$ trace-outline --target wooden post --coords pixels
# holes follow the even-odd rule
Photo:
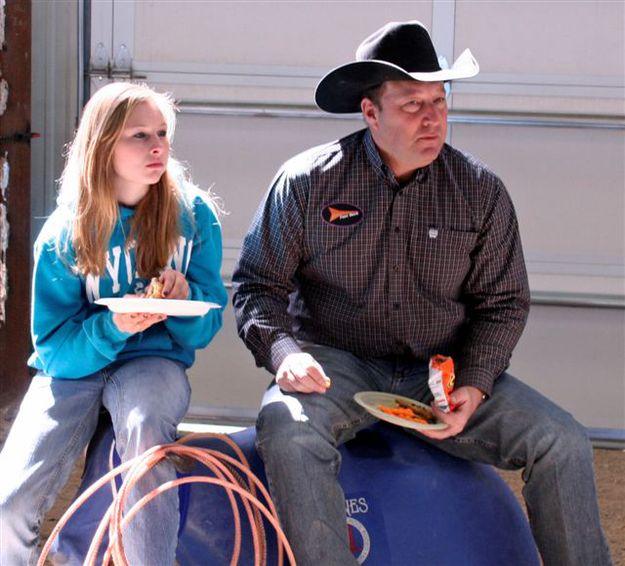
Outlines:
[[[30,372],[26,364],[31,347],[29,327],[31,246],[30,237],[30,181],[31,55],[31,2],[22,0],[7,0],[5,7],[5,40],[0,52],[0,69],[2,77],[8,86],[7,110],[0,117],[0,153],[7,156],[10,168],[9,186],[5,201],[10,232],[7,254],[8,293],[5,309],[6,320],[0,327],[0,409],[15,405],[29,384]]]

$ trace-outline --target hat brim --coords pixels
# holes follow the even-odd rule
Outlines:
[[[357,61],[343,65],[332,70],[321,79],[315,91],[315,102],[322,110],[332,113],[354,113],[360,111],[360,105],[364,92],[386,81],[395,80],[413,80],[423,82],[440,82],[473,77],[479,73],[479,65],[468,48],[456,60],[451,68],[430,72],[415,72],[411,73],[394,64],[380,60]]]

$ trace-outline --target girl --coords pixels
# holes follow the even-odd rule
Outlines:
[[[147,87],[117,82],[99,90],[86,106],[61,179],[59,205],[44,226],[36,242],[33,281],[32,333],[34,351],[28,363],[37,370],[0,456],[0,565],[20,565],[36,563],[39,526],[95,429],[102,406],[111,414],[118,453],[125,462],[155,445],[172,442],[189,403],[190,389],[185,370],[194,362],[194,351],[207,345],[222,324],[222,309],[212,309],[203,317],[167,317],[161,314],[114,313],[94,303],[95,299],[143,293],[152,277],[158,276],[165,299],[207,300],[225,307],[227,296],[220,278],[221,236],[215,208],[208,196],[183,179],[181,166],[169,155],[175,121],[173,101]],[[178,497],[174,489],[156,498],[133,522],[124,537],[126,554],[132,565],[174,564],[178,524]],[[175,477],[173,465],[165,461],[138,487],[131,503],[155,487]]]

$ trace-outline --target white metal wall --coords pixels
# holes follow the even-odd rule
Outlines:
[[[419,19],[431,29],[434,42],[450,61],[467,46],[471,48],[483,69],[476,79],[456,83],[452,93],[450,142],[479,156],[502,176],[512,195],[519,214],[533,293],[537,300],[601,301],[617,308],[599,308],[534,305],[526,331],[513,359],[513,372],[576,414],[583,423],[592,427],[625,429],[625,266],[624,76],[625,72],[624,3],[607,1],[473,2],[468,0],[421,2],[223,2],[98,0],[87,4],[91,11],[92,88],[110,80],[109,75],[142,77],[156,88],[173,92],[182,105],[174,148],[179,158],[189,162],[196,181],[221,195],[230,214],[222,220],[225,246],[224,279],[229,280],[241,241],[255,208],[278,166],[288,157],[312,145],[334,139],[363,126],[359,118],[337,119],[316,112],[311,101],[315,84],[328,69],[351,60],[356,46],[366,35],[390,20]],[[197,415],[226,414],[253,415],[270,374],[254,368],[252,359],[237,338],[230,307],[225,326],[212,345],[200,353],[191,374],[193,385],[193,412]],[[60,52],[40,45],[38,50],[60,67],[56,82],[47,82],[49,90],[57,93],[53,104],[43,101],[49,122],[60,103],[59,95],[73,69]],[[34,12],[54,11],[56,18],[39,20],[48,35],[61,36],[75,3],[59,0],[52,9],[49,3],[34,3]],[[53,159],[60,153],[57,133],[46,149],[42,196],[33,195],[39,211],[51,209]],[[50,71],[35,62],[35,82]],[[67,21],[60,20],[57,10],[64,10]]]

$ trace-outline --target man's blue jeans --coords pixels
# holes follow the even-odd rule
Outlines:
[[[387,391],[429,403],[432,397],[427,384],[428,364],[388,359],[361,359],[347,352],[324,346],[305,344],[304,349],[318,361],[332,380],[332,387],[324,394],[284,394],[274,384],[265,394],[257,424],[257,445],[264,462],[270,489],[287,536],[293,547],[299,566],[346,566],[357,564],[348,548],[344,496],[337,479],[340,466],[340,454],[336,447],[376,420],[352,400],[354,393],[365,390]],[[445,441],[428,441],[452,455],[506,469],[523,469],[524,495],[533,534],[545,566],[601,566],[611,564],[610,552],[600,523],[595,487],[591,446],[584,428],[571,416],[534,390],[504,373],[496,382],[492,396],[479,407],[462,433]]]
[[[184,367],[180,363],[157,357],[144,357],[109,367],[86,378],[69,380],[55,379],[39,374],[32,381],[0,456],[0,564],[10,566],[35,565],[38,554],[38,538],[42,518],[51,507],[70,474],[74,464],[88,443],[96,427],[101,407],[105,407],[111,415],[116,439],[116,448],[123,462],[156,445],[175,441],[177,426],[187,411],[190,398],[190,388]],[[179,520],[177,491],[170,490],[155,498],[136,518],[124,534],[124,546],[131,566],[174,565]],[[162,461],[130,496],[129,506],[156,486],[175,478],[175,468],[167,461]]]

